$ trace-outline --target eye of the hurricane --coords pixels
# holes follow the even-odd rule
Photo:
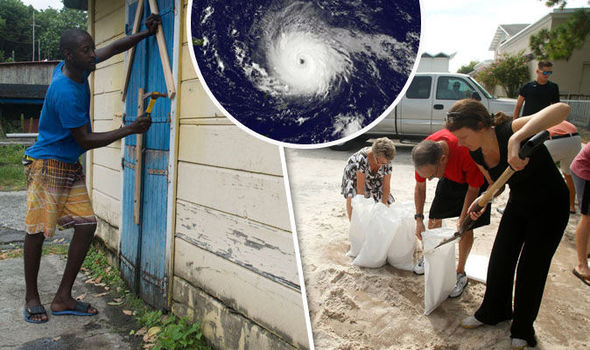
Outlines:
[[[389,0],[360,1],[314,0],[264,0],[240,1],[192,0],[191,32],[197,73],[209,96],[228,117],[266,140],[287,143],[291,146],[321,144],[338,140],[357,133],[387,113],[406,85],[415,62],[420,36],[420,0],[393,1]]]

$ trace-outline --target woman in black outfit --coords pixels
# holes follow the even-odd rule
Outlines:
[[[528,158],[523,160],[518,157],[518,152],[523,141],[539,132],[563,121],[569,113],[570,107],[563,103],[556,103],[530,116],[496,123],[495,119],[502,120],[504,115],[491,116],[479,101],[469,99],[459,101],[449,109],[446,126],[458,139],[459,144],[466,146],[483,173],[495,181],[509,165],[516,171],[509,180],[510,196],[500,223],[489,261],[486,290],[482,304],[474,315],[461,321],[461,327],[473,328],[486,324],[493,325],[512,318],[511,335],[513,349],[523,349],[527,346],[536,347],[533,324],[538,313],[549,268],[569,218],[569,200],[567,187],[545,146],[541,146]],[[515,268],[516,272],[516,285],[514,299],[514,312],[512,306],[512,293]],[[471,206],[471,217],[476,220],[486,208],[476,214]]]

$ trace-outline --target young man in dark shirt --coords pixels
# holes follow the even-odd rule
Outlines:
[[[560,102],[559,95],[559,89],[557,84],[549,81],[549,78],[552,73],[552,63],[548,61],[539,61],[537,70],[536,71],[536,80],[526,83],[520,90],[516,105],[513,114],[513,119],[518,118],[524,102],[524,108],[522,116],[525,116],[533,114],[554,103]]]

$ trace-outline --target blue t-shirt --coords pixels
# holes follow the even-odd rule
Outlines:
[[[77,83],[66,76],[62,73],[63,61],[58,64],[53,73],[52,80],[46,94],[39,122],[39,134],[36,143],[26,150],[25,154],[36,159],[55,159],[69,163],[76,163],[85,150],[78,144],[70,130],[85,125],[90,129],[89,109],[90,105],[90,92],[87,78],[89,74],[85,71],[82,83]]]

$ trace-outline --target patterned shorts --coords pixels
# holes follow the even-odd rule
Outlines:
[[[78,225],[93,225],[97,223],[88,194],[85,183],[85,178],[82,167],[79,163],[72,164],[53,159],[34,159],[27,157],[22,161],[25,165],[25,173],[27,185],[27,209],[25,221],[26,233],[33,234],[43,232],[45,237],[52,237],[57,225],[61,230]]]

